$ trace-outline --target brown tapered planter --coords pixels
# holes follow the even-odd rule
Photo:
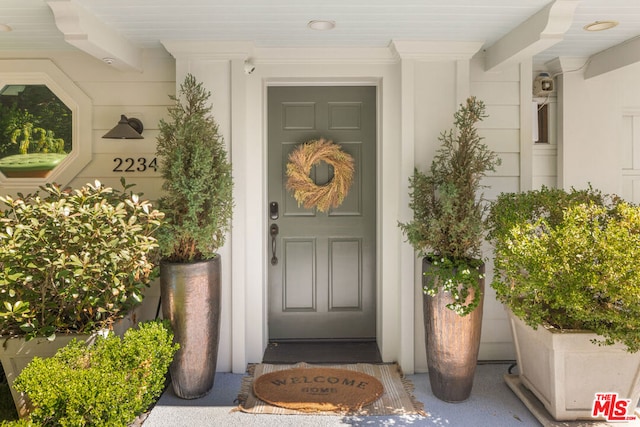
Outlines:
[[[217,361],[220,325],[221,298],[220,255],[211,260],[193,263],[160,263],[160,279],[163,317],[170,320],[176,342],[180,344],[180,348],[176,354],[170,367],[173,390],[177,396],[186,399],[194,399],[206,395],[213,387]]]
[[[473,383],[477,361],[480,342],[483,311],[483,296],[478,306],[473,312],[465,316],[460,316],[445,306],[454,300],[448,292],[439,292],[435,297],[424,294],[423,298],[425,333],[426,348],[429,376],[432,392],[439,399],[448,402],[460,402],[466,400],[470,395]],[[428,259],[423,258],[423,273],[432,266]],[[484,279],[480,279],[481,290],[484,295]],[[484,263],[480,270],[484,277]],[[469,294],[470,299],[474,296]]]

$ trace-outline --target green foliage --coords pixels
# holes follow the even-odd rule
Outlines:
[[[425,174],[416,169],[409,183],[411,201],[409,205],[414,214],[412,222],[399,224],[407,239],[420,255],[444,260],[432,273],[440,280],[426,280],[424,291],[431,294],[439,291],[443,283],[460,280],[459,287],[449,286],[455,300],[465,301],[464,295],[468,295],[470,287],[476,290],[474,299],[467,304],[457,304],[451,308],[462,315],[470,313],[479,303],[481,294],[477,280],[459,277],[459,272],[465,271],[478,272],[477,258],[482,254],[480,249],[484,236],[483,214],[486,210],[481,192],[481,180],[488,171],[494,171],[500,160],[483,142],[476,129],[476,123],[486,117],[484,103],[471,96],[454,115],[455,132],[451,130],[442,133],[439,138],[442,144],[431,165],[430,174]]]
[[[0,197],[6,209],[0,215],[0,335],[17,335],[54,337],[56,332],[88,333],[96,329],[108,327],[116,320],[122,317],[142,300],[142,292],[153,278],[155,267],[149,255],[159,246],[153,234],[160,224],[163,215],[137,196],[102,186],[97,180],[95,186],[88,184],[79,189],[71,190],[50,184],[40,188],[46,195],[36,193],[17,197]]]
[[[111,333],[106,337],[99,337],[91,347],[82,342],[74,341],[61,349],[51,358],[43,359],[36,357],[20,374],[14,383],[16,389],[27,394],[34,408],[30,415],[30,421],[40,426],[125,426],[150,407],[163,391],[168,368],[179,345],[173,343],[173,334],[169,332],[168,324],[156,321],[139,324],[139,329],[129,329],[121,339]]]
[[[24,128],[27,123],[32,123],[33,127],[43,129],[55,136],[57,151],[51,150],[45,152],[69,153],[72,148],[72,111],[45,85],[26,85],[16,96],[0,96],[0,155],[19,154],[18,144],[11,143],[12,136],[16,131]],[[61,143],[62,147],[58,148]]]
[[[11,143],[19,146],[19,154],[26,154],[30,152],[36,153],[40,152],[45,153],[65,153],[64,148],[64,140],[55,137],[53,131],[34,126],[32,122],[26,122],[21,128],[15,129],[11,136]],[[35,139],[39,133],[39,139]]]
[[[170,96],[176,104],[169,108],[170,122],[161,120],[159,125],[160,131],[157,141],[157,153],[164,182],[165,196],[159,200],[159,208],[166,214],[166,221],[158,232],[158,240],[163,258],[172,262],[190,262],[214,258],[219,247],[223,246],[229,226],[233,207],[231,166],[228,161],[223,138],[218,132],[218,125],[210,115],[211,107],[207,102],[211,94],[203,88],[202,83],[197,83],[195,77],[188,74],[180,88],[180,98]]]
[[[432,266],[424,272],[423,281],[423,292],[428,295],[434,296],[439,292],[448,292],[452,297],[453,301],[445,306],[461,316],[469,315],[478,306],[481,299],[479,281],[485,277],[484,270],[484,263],[478,259],[464,259],[458,260],[442,257],[438,259],[431,256],[426,256]],[[473,290],[475,292],[471,300],[469,300]]]
[[[16,420],[3,420],[1,424],[0,422],[0,427],[38,427],[31,420],[27,419],[18,419]]]
[[[493,204],[488,218],[489,238],[495,245],[494,279],[492,285],[499,299],[530,326],[548,325],[562,329],[589,329],[601,336],[600,344],[623,343],[631,353],[640,350],[640,208],[613,196],[605,195],[595,190],[569,190],[543,188],[535,191],[501,194]]]
[[[5,155],[19,154],[19,145],[10,142],[15,131],[24,127],[26,123],[33,122],[35,121],[35,117],[27,111],[18,108],[14,103],[7,106],[0,102],[0,156],[4,157]]]

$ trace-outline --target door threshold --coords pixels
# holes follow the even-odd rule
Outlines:
[[[274,364],[291,364],[301,362],[324,364],[377,363],[383,363],[376,341],[279,341],[269,343],[265,351],[262,362]]]

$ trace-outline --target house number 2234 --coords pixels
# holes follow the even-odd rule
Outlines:
[[[124,158],[117,157],[113,159],[115,166],[113,169],[113,172],[144,172],[150,170],[157,171],[157,160],[155,157],[151,159],[143,157],[135,158],[130,157]]]

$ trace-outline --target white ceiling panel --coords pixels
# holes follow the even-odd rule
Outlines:
[[[50,0],[60,3],[72,3],[100,21],[136,48],[160,47],[160,41],[200,41],[233,40],[251,41],[260,47],[368,47],[387,46],[393,40],[444,41],[465,41],[482,42],[487,48],[553,1],[546,0],[239,0]],[[561,42],[535,56],[535,62],[539,64],[560,56],[586,58],[595,53],[640,36],[640,0],[572,0],[579,2],[571,26]],[[12,27],[13,31],[0,34],[0,50],[43,50],[74,49],[65,39],[56,25],[53,13],[46,0],[0,0],[0,22]],[[621,23],[615,29],[591,34],[583,30],[585,24],[598,20],[616,20]],[[335,29],[324,32],[310,30],[306,24],[315,18],[336,21]]]

